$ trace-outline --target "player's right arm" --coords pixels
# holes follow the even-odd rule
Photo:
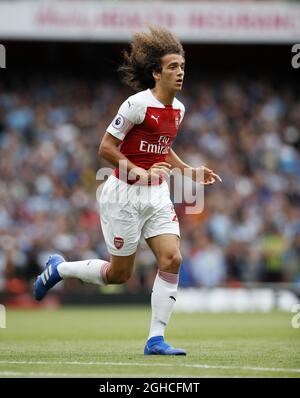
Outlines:
[[[121,166],[120,161],[126,161],[123,163],[126,168],[126,173],[134,172],[134,169],[142,175],[148,176],[147,171],[137,166],[132,162],[123,154],[120,152],[119,147],[122,141],[114,136],[110,132],[106,132],[100,144],[99,151],[99,156],[106,160],[114,166],[118,168]]]

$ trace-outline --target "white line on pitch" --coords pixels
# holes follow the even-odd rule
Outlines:
[[[166,377],[178,379],[181,378],[193,378],[196,376],[183,375],[179,376],[169,375],[164,375],[158,376],[155,374],[148,373],[144,375],[139,374],[134,376],[131,374],[115,374],[111,373],[99,374],[95,374],[87,373],[79,374],[71,373],[73,374],[52,373],[46,372],[48,373],[40,372],[37,373],[33,372],[28,372],[6,371],[0,372],[0,378],[3,377],[7,378],[8,377],[14,377],[35,378],[39,377],[50,378],[52,377],[57,378],[81,378],[79,377],[88,378],[110,378],[114,377],[119,378],[124,378],[128,377],[130,378],[134,377],[139,378],[147,378],[151,377],[160,378],[166,378]],[[211,378],[241,378],[241,376],[231,376],[209,375],[203,376],[198,376],[198,378],[206,378],[204,379]],[[256,376],[258,377],[265,378],[265,376]],[[243,378],[247,378],[247,376],[242,376]],[[252,378],[249,375],[248,378]]]
[[[63,373],[36,372],[32,372],[6,371],[0,371],[0,377],[18,377],[31,378],[42,377],[49,378],[47,377],[64,378],[81,378],[79,377],[88,378],[108,378],[115,377],[120,378],[133,377],[132,374],[127,374],[99,373],[95,374],[91,373],[73,373],[71,374],[67,373],[63,374]],[[175,375],[177,376],[164,374],[157,377],[157,374],[148,373],[144,375],[143,374],[135,375],[134,377],[140,378],[151,377],[160,378],[164,378],[168,377],[177,379],[182,378],[194,378],[194,375]],[[241,378],[241,376],[231,376],[209,375],[203,376],[198,376],[198,378]],[[265,376],[255,376],[258,377],[265,378]],[[249,376],[242,376],[243,378],[247,377],[252,378]]]
[[[235,369],[244,370],[254,371],[269,372],[281,372],[296,373],[300,373],[300,369],[278,368],[269,368],[249,366],[212,365],[202,364],[185,364],[175,363],[171,364],[163,363],[154,363],[124,362],[90,362],[68,361],[8,361],[0,361],[0,364],[33,365],[69,365],[92,366],[106,365],[113,366],[138,366],[153,367],[154,365],[160,367],[174,367],[172,366],[181,367],[191,368],[208,369],[220,369],[237,370]]]
[[[0,371],[0,378],[3,377],[39,377],[72,378],[79,378],[81,377],[86,378],[86,377],[90,378],[113,377],[132,377],[132,374],[125,374],[119,375],[121,374],[105,373],[64,373],[56,372],[58,373],[48,372],[29,372],[23,371],[25,372],[13,371]]]

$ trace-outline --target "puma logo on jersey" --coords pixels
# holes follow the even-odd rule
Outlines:
[[[151,115],[151,119],[152,117],[155,121],[156,119],[157,125],[158,123],[158,119],[160,116],[155,117],[154,115]]]

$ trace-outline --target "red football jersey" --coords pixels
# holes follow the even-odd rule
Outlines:
[[[120,107],[117,115],[107,129],[110,134],[121,140],[120,151],[131,161],[139,167],[148,169],[155,163],[165,161],[170,148],[177,134],[181,122],[183,118],[185,109],[183,104],[175,98],[172,105],[164,105],[154,97],[150,89],[140,92],[128,98]],[[117,168],[114,173],[117,177],[120,175]]]

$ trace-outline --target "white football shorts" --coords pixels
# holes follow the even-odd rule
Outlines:
[[[111,175],[104,184],[99,200],[100,204],[100,214],[102,230],[107,247],[110,254],[118,256],[128,256],[136,252],[141,237],[145,239],[164,234],[174,234],[180,237],[179,223],[172,203],[170,197],[169,187],[166,181],[159,185],[144,186],[135,184],[131,185]]]

